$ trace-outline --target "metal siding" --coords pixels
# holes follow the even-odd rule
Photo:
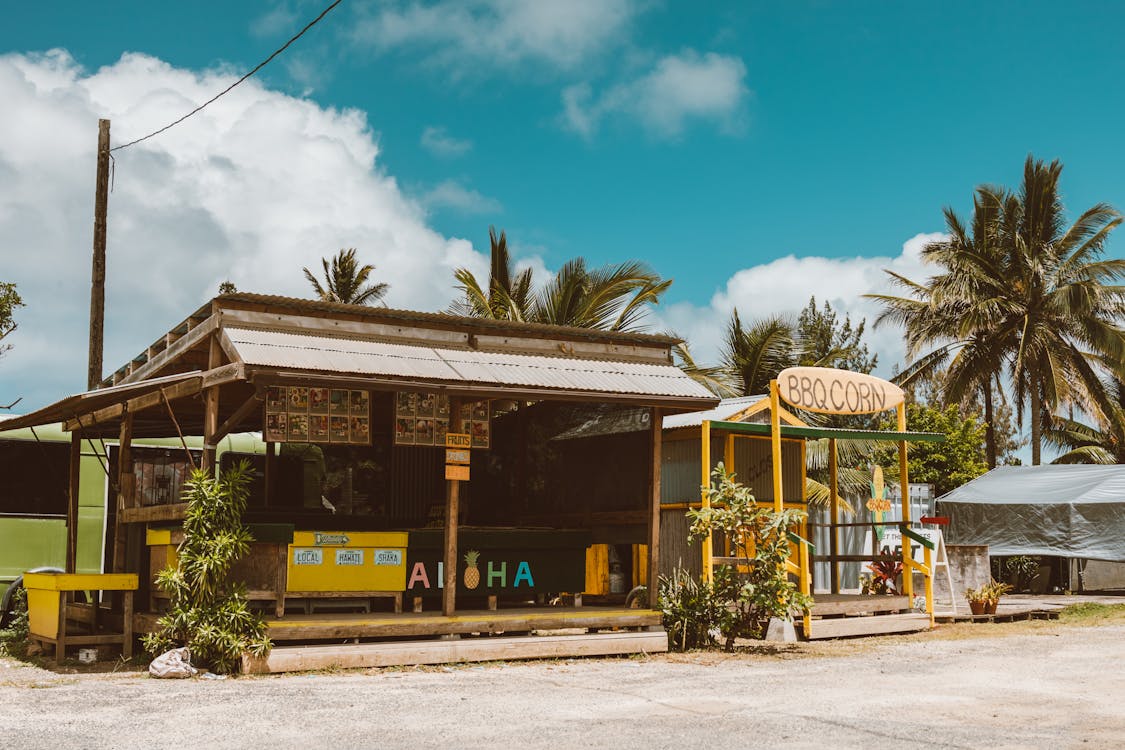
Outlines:
[[[225,332],[246,364],[252,365],[335,372],[421,378],[435,380],[597,392],[697,398],[710,398],[710,393],[674,366],[434,348],[373,341],[314,336],[286,332],[226,327]]]

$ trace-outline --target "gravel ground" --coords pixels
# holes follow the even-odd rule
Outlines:
[[[762,646],[734,655],[702,653],[631,659],[598,659],[309,674],[223,680],[157,681],[139,673],[57,674],[0,658],[0,748],[306,748],[315,747],[596,748],[769,747],[879,748],[888,746],[971,748],[1125,748],[1125,624],[1088,627],[1032,622],[1000,625],[953,625],[924,634],[822,643]]]

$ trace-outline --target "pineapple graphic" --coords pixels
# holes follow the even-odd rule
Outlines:
[[[464,559],[467,566],[463,576],[463,581],[466,588],[471,590],[477,588],[480,582],[480,573],[477,564],[480,553],[475,550],[470,550],[465,554]]]

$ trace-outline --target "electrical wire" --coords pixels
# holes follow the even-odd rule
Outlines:
[[[290,46],[343,1],[336,0],[299,32],[249,72],[209,100],[183,116],[167,125],[147,135],[125,144],[111,148],[110,152],[124,149],[160,134],[166,131],[197,113],[221,97],[252,76]]]

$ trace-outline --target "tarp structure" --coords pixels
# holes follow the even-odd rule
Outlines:
[[[1045,555],[1111,561],[1125,561],[1125,465],[1047,465],[1023,467],[999,467],[938,498],[938,512],[951,518],[946,538],[950,544],[988,545],[990,556]]]

